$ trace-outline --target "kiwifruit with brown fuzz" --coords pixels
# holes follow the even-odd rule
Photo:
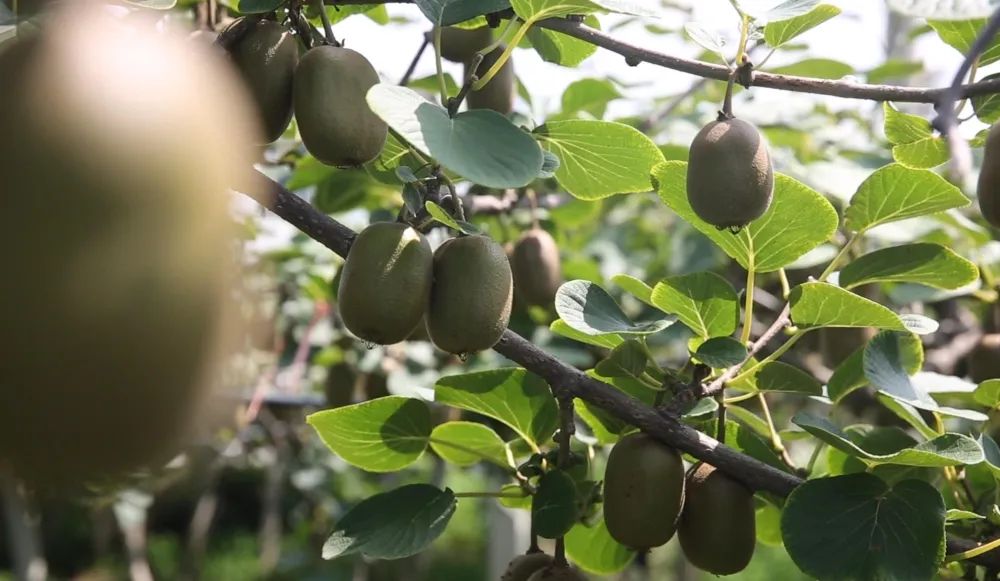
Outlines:
[[[180,451],[194,426],[208,416],[210,387],[218,383],[218,366],[227,347],[235,343],[228,326],[237,320],[231,295],[235,233],[229,210],[229,187],[249,171],[260,136],[251,101],[222,55],[180,34],[158,30],[142,18],[125,23],[97,3],[73,2],[54,5],[40,32],[26,32],[0,46],[0,173],[4,191],[0,225],[4,283],[0,283],[0,471],[12,473],[32,488],[58,492],[91,482],[116,483],[134,470],[160,467]]]
[[[473,235],[449,239],[434,252],[434,281],[427,316],[427,329],[433,343],[440,349],[455,354],[464,355],[488,349],[497,343],[507,326],[511,314],[513,286],[511,269],[506,254],[501,246],[487,236]]]
[[[528,581],[587,581],[587,577],[575,567],[550,565],[536,571],[528,577]]]
[[[755,509],[752,490],[709,464],[699,463],[691,469],[687,478],[685,500],[678,531],[678,536],[683,552],[690,563],[703,570],[719,575],[730,575],[743,570],[752,559],[756,542],[755,519]]]
[[[980,383],[989,379],[1000,378],[1000,334],[988,333],[983,336],[968,357],[969,376],[974,382]]]
[[[491,109],[504,115],[509,114],[513,108],[516,82],[512,58],[508,58],[492,79],[480,89],[470,91],[466,98],[469,109]],[[504,49],[500,46],[484,56],[476,74],[480,77],[484,76],[502,54]],[[468,63],[466,69],[466,78],[468,75]]]
[[[530,304],[542,306],[551,306],[557,291],[563,280],[558,246],[552,236],[545,229],[533,228],[524,233],[514,246],[511,263],[516,293]]]
[[[355,391],[358,377],[354,367],[344,362],[333,364],[329,369],[324,384],[324,392],[327,408],[337,408],[352,404],[355,400]]]
[[[343,267],[338,293],[340,315],[346,327],[354,334],[367,342],[383,345],[396,343],[405,339],[412,333],[424,315],[431,291],[433,255],[430,245],[424,236],[408,225],[396,222],[378,222],[367,227],[355,239]]]
[[[442,27],[441,32],[441,57],[450,61],[465,63],[474,57],[475,53],[492,43],[492,30],[489,26],[472,29],[465,29],[454,27]]]
[[[516,556],[509,564],[500,581],[527,581],[532,574],[539,570],[552,564],[553,557],[543,552],[538,551]]]
[[[643,433],[633,433],[622,438],[612,449],[606,466],[604,490],[604,520],[610,535],[621,544],[637,550],[644,550],[665,544],[675,533],[678,519],[684,503],[685,474],[681,456],[676,450]]]
[[[695,137],[690,148],[687,172],[687,196],[692,209],[702,220],[721,229],[738,230],[765,213],[771,203],[774,184],[773,170],[769,152],[760,132],[751,123],[735,118],[725,118],[708,123]]]
[[[368,90],[380,81],[378,75],[366,57],[351,49],[326,45],[312,48],[301,59],[294,76],[293,89],[294,112],[304,146],[315,158],[325,164],[337,167],[357,167],[374,159],[379,155],[387,139],[388,127],[369,107],[366,98]]]
[[[272,20],[260,19],[250,25],[250,29],[229,48],[231,59],[255,102],[263,120],[265,139],[268,143],[277,140],[288,126],[292,116],[293,74],[300,59],[296,40],[283,26]],[[241,18],[230,26],[239,26]]]
[[[982,164],[977,185],[977,194],[979,206],[984,219],[994,227],[1000,228],[1000,130],[996,124],[990,128],[986,139]]]

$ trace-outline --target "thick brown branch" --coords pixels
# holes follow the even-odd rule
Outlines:
[[[741,453],[616,389],[592,378],[546,353],[516,333],[507,330],[494,350],[543,378],[549,383],[571,391],[574,396],[595,405],[660,440],[716,467],[755,489],[785,496],[804,481],[798,477],[773,467]],[[340,256],[345,258],[356,235],[353,231],[319,211],[279,184],[262,176],[244,186],[248,195],[259,201],[279,216]],[[987,567],[1000,568],[1000,551],[992,551],[971,560]],[[960,552],[976,545],[973,541],[948,537],[948,553]]]

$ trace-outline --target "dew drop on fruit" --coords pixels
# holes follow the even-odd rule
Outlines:
[[[370,351],[371,350],[372,350],[376,347],[376,343],[368,341],[363,341],[363,343],[366,349]]]
[[[461,353],[457,355],[459,358],[463,363],[467,362],[470,356],[469,353]]]

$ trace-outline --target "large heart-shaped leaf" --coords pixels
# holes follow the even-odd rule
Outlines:
[[[806,573],[819,579],[931,580],[944,556],[944,540],[945,506],[940,493],[928,483],[917,480],[905,480],[891,487],[873,474],[861,473],[808,481],[795,489],[786,501],[781,520],[782,537],[787,551],[796,565]]]
[[[625,314],[610,295],[600,286],[589,281],[575,280],[564,283],[558,290],[555,300],[555,308],[562,321],[577,331],[589,335],[620,334],[646,335],[661,331],[674,323],[675,319],[659,319],[648,322],[635,323]]]
[[[409,88],[378,83],[369,90],[367,100],[372,110],[416,149],[432,157],[445,167],[478,184],[496,188],[522,187],[534,180],[541,169],[543,161],[542,151],[531,135],[518,128],[502,115],[492,110],[476,109],[460,113],[452,118],[445,109],[429,102]]]
[[[687,199],[686,182],[687,162],[669,161],[654,167],[653,176],[659,196],[671,209],[718,245],[724,252],[746,269],[758,272],[771,272],[790,264],[830,238],[836,230],[838,222],[837,213],[827,199],[804,184],[784,175],[776,174],[773,202],[765,214],[752,222],[737,235],[708,224],[696,216]]]
[[[457,507],[456,499],[451,490],[441,490],[428,484],[412,484],[370,497],[353,507],[337,522],[335,530],[323,546],[322,557],[327,560],[359,552],[369,558],[390,559],[399,559],[421,552],[443,532]]]
[[[435,400],[440,403],[475,412],[497,420],[509,426],[523,439],[536,449],[554,433],[557,423],[557,405],[546,383],[538,376],[519,368],[507,368],[443,377],[435,384]]]
[[[420,400],[397,396],[388,396],[349,406],[313,413],[306,418],[325,444],[334,452],[351,464],[372,472],[391,472],[399,470],[417,460],[425,450],[431,431],[430,413],[427,404]]]
[[[969,201],[958,188],[930,170],[909,168],[899,164],[891,164],[874,171],[858,188],[845,212],[846,225],[851,231],[862,232],[881,224],[939,212],[968,205]]]
[[[667,313],[676,315],[691,331],[704,338],[730,336],[735,330],[739,320],[739,300],[736,291],[728,281],[713,272],[697,272],[691,274],[668,277],[654,287],[651,297],[654,306]]]
[[[841,271],[838,283],[846,289],[874,282],[912,282],[943,289],[956,289],[978,280],[979,272],[975,264],[946,247],[931,243],[914,243],[879,250],[860,257],[849,264]]]
[[[971,17],[967,16],[947,20],[932,16],[928,23],[938,34],[942,41],[956,49],[963,55],[968,54],[973,44],[986,23],[988,13],[980,17]],[[1000,59],[1000,39],[994,37],[980,56],[978,60],[979,66],[986,66]],[[953,3],[988,2],[991,6],[990,13],[1000,7],[1000,3],[995,0],[954,0]]]

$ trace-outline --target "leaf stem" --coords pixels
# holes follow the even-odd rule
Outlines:
[[[743,370],[730,381],[737,382],[743,379],[753,371],[762,365],[771,362],[775,360],[789,350],[808,330],[798,330],[788,340],[777,349],[769,355],[755,364]]]
[[[510,57],[514,49],[520,42],[536,19],[526,21],[520,25],[502,53],[484,75],[472,84],[472,90],[480,90],[497,74]]]
[[[790,467],[795,469],[795,465],[788,453],[775,427],[768,404],[763,392],[757,392],[757,396],[763,412],[765,420],[767,424],[773,448],[779,453],[785,463]]]
[[[782,292],[782,298],[787,301],[789,297],[790,293],[790,286],[789,281],[786,270],[782,268],[778,270],[779,281],[780,281]]]
[[[826,268],[821,274],[817,280],[820,282],[824,282],[833,273],[840,262],[848,253],[851,248],[863,233],[859,232],[852,235],[851,236]]]
[[[749,344],[751,336],[752,324],[753,320],[755,273],[753,262],[753,258],[751,256],[749,267],[747,271],[747,278],[745,294],[744,313],[744,318],[741,336],[741,342],[745,345]]]
[[[757,391],[754,391],[746,393],[740,395],[725,399],[724,402],[725,404],[730,405],[742,402],[756,397],[759,392]]]
[[[999,537],[984,544],[969,550],[963,552],[950,555],[945,558],[945,562],[955,562],[970,559],[991,551],[1000,547],[1000,537]]]
[[[447,88],[444,77],[441,53],[441,48],[442,28],[436,25],[433,30],[435,53],[435,58],[436,74],[438,82],[441,102],[442,106],[447,106],[448,98]]]

